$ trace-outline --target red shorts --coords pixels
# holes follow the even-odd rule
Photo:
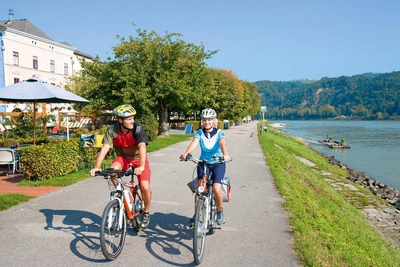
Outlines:
[[[121,164],[123,170],[127,170],[128,169],[130,164],[132,164],[135,168],[140,166],[140,158],[131,159],[127,159],[127,158],[121,156],[117,156],[113,161],[114,162],[112,163],[117,162]],[[149,165],[148,157],[146,155],[145,167],[143,171],[142,170],[142,174],[137,176],[139,182],[143,180],[147,180],[150,184],[150,179],[151,171]]]

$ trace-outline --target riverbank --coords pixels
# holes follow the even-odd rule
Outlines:
[[[293,136],[297,136],[308,141],[309,146],[320,152],[324,153],[346,163],[350,168],[361,171],[378,181],[395,189],[400,191],[400,181],[399,176],[400,170],[400,166],[398,158],[398,149],[400,146],[400,123],[396,121],[280,121],[279,123],[287,124],[282,130],[289,133]],[[318,143],[318,140],[327,139],[331,135],[333,140],[341,141],[343,138],[352,149],[332,149]]]
[[[350,168],[345,164],[334,158],[334,156],[328,156],[308,146],[312,151],[325,159],[327,163],[347,172],[345,180],[333,176],[327,169],[322,169],[311,161],[298,156],[297,157],[301,162],[314,170],[323,174],[325,180],[343,196],[345,197],[347,201],[356,207],[370,224],[376,229],[381,236],[395,248],[400,249],[400,223],[399,198],[399,191],[383,184],[368,176],[364,173]],[[301,141],[304,145],[308,145],[300,138],[291,136],[287,132],[281,131],[280,127],[271,127],[277,132],[290,137],[292,139]]]
[[[309,147],[322,156],[327,159],[328,162],[333,165],[341,168],[347,170],[348,174],[348,179],[366,188],[372,192],[372,193],[388,202],[391,205],[400,210],[400,191],[381,182],[368,175],[364,172],[361,172],[351,168],[346,164],[335,158],[335,156],[330,156],[317,150],[311,146],[307,146]],[[285,131],[284,127],[288,124],[280,123],[273,123],[269,125],[276,129],[282,130],[282,132],[288,135],[298,139],[303,140],[303,138],[298,136],[292,136],[290,132]],[[327,142],[330,140],[324,140]]]

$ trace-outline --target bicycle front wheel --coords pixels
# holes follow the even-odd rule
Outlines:
[[[123,207],[120,207],[119,202],[116,198],[107,204],[103,213],[101,222],[100,231],[100,239],[101,249],[103,254],[108,260],[112,260],[116,259],[121,252],[123,248],[126,236],[126,216]],[[119,222],[121,217],[121,223]]]
[[[208,217],[206,203],[205,204],[204,199],[199,198],[197,202],[196,207],[193,237],[193,250],[194,258],[196,263],[199,264],[201,263],[204,255],[206,237],[208,221],[207,220],[207,215]]]

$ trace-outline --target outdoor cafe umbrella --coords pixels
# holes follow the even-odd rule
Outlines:
[[[65,103],[90,102],[88,100],[70,92],[58,87],[36,78],[31,78],[18,83],[1,88],[0,89],[0,100],[7,102],[30,103],[34,104],[33,120],[34,128],[34,132],[36,129],[36,103]],[[34,137],[34,143],[36,143],[35,136]]]

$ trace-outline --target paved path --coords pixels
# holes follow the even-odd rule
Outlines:
[[[129,226],[125,247],[121,255],[113,262],[106,261],[100,251],[98,234],[101,214],[107,202],[109,191],[105,180],[99,177],[89,179],[42,195],[26,203],[14,207],[0,213],[0,249],[1,253],[0,266],[94,266],[100,263],[109,266],[129,266],[137,264],[141,266],[193,266],[192,243],[192,231],[186,227],[188,220],[193,214],[193,196],[185,184],[190,181],[195,165],[191,162],[181,162],[177,159],[191,141],[186,141],[149,154],[152,173],[152,185],[153,196],[151,210],[151,222],[149,228],[136,234]],[[274,180],[270,173],[256,136],[251,134],[257,132],[256,123],[251,123],[233,127],[226,131],[229,152],[234,161],[228,165],[227,175],[231,177],[232,185],[232,198],[230,203],[224,203],[226,222],[214,235],[208,236],[205,254],[202,266],[300,266],[293,251],[287,215],[281,205],[282,200],[275,187]],[[199,151],[195,151],[193,155],[198,156]]]

